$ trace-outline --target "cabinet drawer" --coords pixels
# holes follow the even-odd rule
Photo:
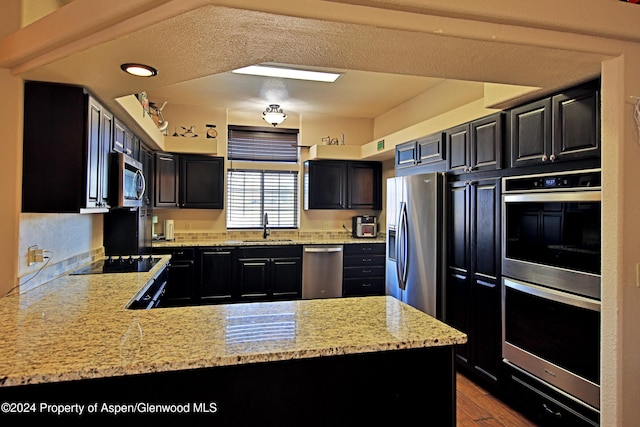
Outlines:
[[[356,267],[379,266],[384,266],[385,262],[385,255],[375,255],[363,254],[361,255],[352,255],[344,257],[344,267]]]
[[[385,243],[357,243],[351,244],[344,245],[344,255],[379,254],[385,255]]]
[[[344,278],[369,277],[379,277],[384,278],[385,272],[385,267],[381,266],[363,266],[359,267],[348,267],[344,268]]]
[[[343,285],[343,296],[355,296],[378,295],[383,295],[385,290],[384,277],[373,277],[371,278],[367,278],[345,279]]]
[[[168,254],[172,256],[172,260],[195,260],[195,248],[191,247],[179,248],[165,248],[159,247],[161,248],[153,248],[153,254]]]
[[[301,245],[283,245],[281,246],[266,245],[260,246],[238,247],[237,253],[239,258],[269,258],[267,259],[276,258],[301,257],[302,253],[302,249]]]

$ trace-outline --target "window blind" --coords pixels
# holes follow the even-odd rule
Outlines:
[[[264,212],[268,214],[268,224],[270,228],[298,228],[298,191],[297,172],[283,171],[266,171],[229,169],[227,175],[227,228],[261,228],[263,224]]]
[[[247,161],[278,162],[298,162],[298,129],[286,129],[272,130],[268,128],[235,126],[229,126],[228,135],[228,160]]]

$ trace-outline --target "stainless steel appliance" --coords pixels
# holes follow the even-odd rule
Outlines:
[[[441,288],[443,273],[443,222],[445,206],[443,202],[444,188],[444,179],[441,173],[431,173],[391,178],[387,179],[387,223],[386,246],[387,255],[386,266],[386,294],[391,295],[437,318],[442,318],[444,293]]]
[[[600,169],[508,177],[503,178],[502,335],[502,355],[505,362],[527,374],[534,384],[541,382],[579,403],[598,411],[600,407],[600,283],[601,202]]]
[[[343,245],[303,245],[302,288],[302,299],[308,299],[321,298],[342,297],[343,265]]]
[[[145,193],[146,183],[142,163],[123,153],[112,153],[111,173],[111,178],[110,201],[111,207],[139,207],[144,205],[143,197]]]
[[[374,238],[377,236],[377,218],[374,216],[354,216],[352,219],[352,236],[355,238],[367,238],[365,237]]]

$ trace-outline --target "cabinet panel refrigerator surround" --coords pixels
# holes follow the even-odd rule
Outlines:
[[[444,179],[441,173],[430,173],[402,177],[388,178],[387,183],[387,222],[386,249],[386,293],[411,305],[432,316],[442,319],[443,299],[444,295],[441,288],[443,263],[442,261],[444,204],[443,200],[444,188]]]

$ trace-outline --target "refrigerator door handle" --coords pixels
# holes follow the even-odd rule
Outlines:
[[[405,290],[406,286],[408,266],[407,262],[408,252],[408,237],[407,233],[408,229],[408,222],[407,207],[405,202],[401,202],[400,207],[400,212],[398,224],[398,237],[396,241],[397,246],[397,258],[396,267],[398,279],[398,285],[401,290]]]

